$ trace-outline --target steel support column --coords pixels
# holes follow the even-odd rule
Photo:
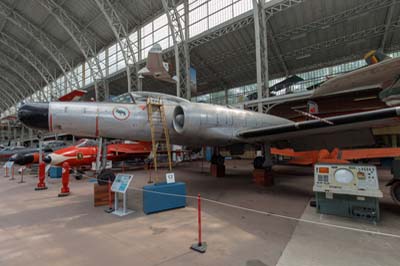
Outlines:
[[[188,43],[189,34],[188,27],[188,1],[186,0],[183,1],[184,8],[184,12],[183,16],[177,11],[176,1],[172,0],[162,0],[163,7],[168,19],[168,23],[171,33],[173,41],[174,46],[175,60],[177,81],[176,85],[177,91],[177,96],[191,100],[190,72],[190,57]],[[184,28],[182,24],[185,26]]]
[[[135,44],[131,41],[128,30],[122,22],[118,13],[114,5],[108,0],[95,0],[98,7],[101,11],[105,17],[114,35],[123,55],[126,66],[127,79],[128,85],[128,92],[135,90],[142,90],[141,84],[138,80],[138,76],[139,66],[136,60],[134,47],[139,54],[140,52]],[[134,67],[133,71],[131,70],[132,64]],[[137,41],[140,42],[140,40]]]
[[[268,84],[269,80],[268,74],[268,61],[267,32],[266,25],[267,21],[265,12],[263,12],[264,8],[265,0],[253,0],[254,23],[255,35],[256,62],[257,78],[257,99],[260,100],[263,98],[263,93],[267,97],[269,97],[269,88]],[[258,112],[263,112],[262,104],[260,102],[258,105]]]
[[[390,27],[393,15],[394,7],[395,9],[396,0],[392,0],[392,4],[391,5],[388,9],[385,21],[385,31],[382,37],[382,39],[380,44],[380,48],[384,53],[385,49],[386,43],[388,36],[389,31],[390,33]]]

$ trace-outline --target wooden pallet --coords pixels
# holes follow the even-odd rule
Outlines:
[[[109,200],[108,187],[107,185],[103,185],[103,186],[96,184],[94,184],[94,205],[95,207],[100,206],[105,206],[109,204]],[[111,192],[111,202],[114,203],[114,192]]]

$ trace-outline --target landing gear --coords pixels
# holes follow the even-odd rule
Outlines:
[[[217,177],[224,177],[225,175],[225,167],[224,162],[225,160],[223,156],[219,154],[215,153],[212,157],[211,160],[210,171],[212,176]]]
[[[392,199],[396,204],[400,206],[400,160],[394,160],[392,163],[391,173],[393,174],[393,179],[386,184],[386,186],[390,186],[391,187],[390,190]]]
[[[265,160],[265,158],[261,156],[257,156],[254,160],[253,163],[254,169],[262,169],[265,167],[263,167]]]
[[[108,183],[112,183],[113,182],[115,178],[115,174],[110,170],[109,169],[105,169],[100,172],[100,173],[97,177],[98,184],[101,185],[108,185]]]
[[[221,165],[219,166],[224,165],[224,157],[222,155],[218,154],[219,155],[214,154],[211,159],[211,162],[212,164]]]
[[[258,156],[254,159],[253,163],[254,169],[252,174],[253,176],[253,180],[257,185],[264,186],[272,186],[274,182],[274,180],[272,174],[272,163],[270,149],[271,149],[269,143],[267,143],[263,145],[262,150],[262,154],[265,156]]]
[[[82,180],[83,178],[83,174],[85,173],[76,169],[74,169],[73,172],[74,176],[76,180]]]
[[[400,205],[400,180],[398,180],[393,183],[392,184],[390,189],[391,195],[392,198],[394,202],[398,205]]]

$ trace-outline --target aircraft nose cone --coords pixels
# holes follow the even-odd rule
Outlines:
[[[45,164],[50,164],[52,160],[51,156],[48,155],[43,158],[43,162],[47,163]]]
[[[48,130],[49,128],[48,114],[49,108],[49,104],[47,103],[30,103],[24,105],[19,108],[18,113],[18,118],[22,123],[28,127],[37,129]]]

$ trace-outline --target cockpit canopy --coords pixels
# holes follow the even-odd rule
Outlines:
[[[118,103],[146,103],[148,98],[159,98],[163,100],[164,101],[176,103],[189,102],[188,100],[178,97],[171,95],[161,93],[151,92],[147,92],[141,91],[143,92],[135,92],[125,93],[113,98],[111,102]]]
[[[74,146],[79,147],[92,147],[97,146],[97,141],[92,139],[82,139]]]

